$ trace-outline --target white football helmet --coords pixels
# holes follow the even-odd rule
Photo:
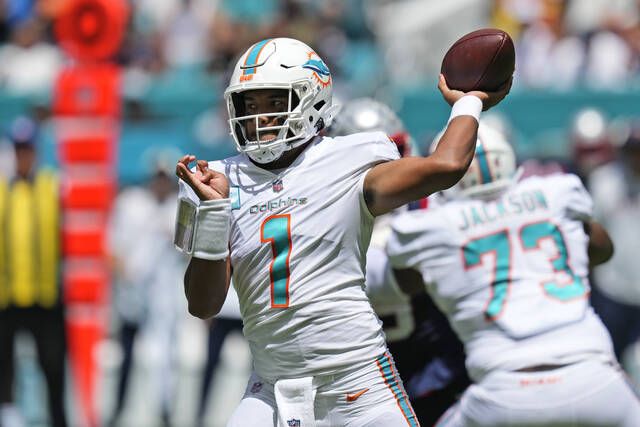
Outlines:
[[[391,108],[384,104],[371,98],[366,97],[352,100],[342,106],[339,115],[337,115],[332,126],[329,131],[332,136],[342,136],[360,132],[381,131],[386,133],[396,144],[401,155],[404,156],[420,156],[416,143],[405,129],[401,120]]]
[[[491,127],[481,120],[479,124],[475,155],[468,170],[459,182],[450,189],[445,191],[444,195],[448,198],[471,197],[469,198],[490,199],[496,197],[517,179],[515,154],[511,146],[502,133]],[[433,152],[443,133],[442,131],[434,140],[431,151]]]
[[[262,164],[271,162],[277,159],[286,151],[303,144],[331,124],[335,110],[332,104],[332,77],[329,69],[313,49],[298,40],[287,38],[275,38],[260,41],[249,48],[240,58],[235,66],[233,74],[224,95],[228,110],[231,134],[239,151],[245,153],[253,160]],[[258,89],[281,89],[288,90],[288,109],[284,112],[244,115],[243,92]],[[275,126],[260,126],[259,118],[264,116],[279,116],[282,121]],[[246,122],[254,119],[256,127],[255,141],[247,139]],[[268,141],[260,141],[261,133],[269,132],[278,131],[276,138]]]

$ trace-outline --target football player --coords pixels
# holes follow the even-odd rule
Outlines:
[[[640,406],[615,359],[609,334],[589,304],[588,267],[609,260],[614,248],[605,230],[591,218],[593,202],[576,175],[561,174],[517,180],[513,150],[500,134],[481,124],[473,162],[461,181],[446,193],[451,200],[433,210],[406,212],[394,220],[387,250],[399,284],[409,291],[426,287],[465,345],[467,369],[474,383],[439,422],[437,426],[556,426],[561,425],[636,426],[640,417]]]
[[[350,425],[385,426],[418,425],[384,340],[380,325],[364,292],[365,259],[374,217],[457,183],[473,158],[479,112],[496,104],[508,94],[510,81],[495,93],[450,91],[442,77],[438,85],[446,101],[453,105],[450,124],[433,156],[400,159],[396,146],[382,133],[364,133],[335,139],[317,135],[333,121],[332,77],[328,67],[310,47],[292,38],[265,39],[250,47],[239,59],[225,93],[232,136],[241,154],[221,161],[207,162],[186,154],[177,164],[176,173],[182,180],[175,244],[193,256],[185,274],[184,288],[191,314],[204,318],[214,315],[224,303],[231,275],[239,298],[244,327],[254,361],[254,371],[243,398],[228,424],[232,426],[309,426]],[[195,169],[188,168],[195,161]]]
[[[416,295],[410,296],[404,293],[396,282],[385,251],[393,216],[406,210],[423,208],[418,203],[396,209],[390,213],[376,217],[367,256],[366,279],[366,291],[375,312],[381,320],[386,341],[419,422],[424,426],[432,426],[454,402],[469,384],[464,363],[464,354],[462,344],[452,330],[446,318],[435,305],[424,289]],[[331,136],[340,136],[369,131],[383,131],[396,143],[401,156],[420,156],[418,148],[396,113],[385,104],[370,98],[359,98],[348,102],[342,107],[330,130]],[[428,206],[435,205],[431,196]]]

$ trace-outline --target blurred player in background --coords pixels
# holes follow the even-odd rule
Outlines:
[[[242,322],[238,298],[236,292],[231,284],[224,304],[215,318],[206,321],[208,326],[207,351],[206,359],[202,374],[202,380],[196,415],[196,427],[203,427],[205,423],[206,410],[210,399],[210,390],[215,378],[214,374],[219,364],[221,352],[224,344],[230,333],[242,331]]]
[[[619,151],[617,160],[594,170],[590,177],[589,186],[593,195],[595,215],[607,228],[616,244],[616,252],[610,262],[594,270],[597,292],[593,292],[594,306],[611,332],[615,350],[620,360],[624,360],[625,352],[640,339],[640,265],[636,258],[640,236],[640,122],[636,121],[630,124]]]
[[[191,314],[206,318],[216,314],[224,302],[231,277],[239,298],[245,334],[250,344],[255,367],[244,397],[229,422],[229,426],[306,426],[345,425],[389,426],[418,425],[385,343],[380,324],[365,294],[365,255],[369,244],[374,217],[453,185],[464,173],[473,156],[479,113],[500,101],[509,92],[509,81],[496,93],[473,92],[467,94],[449,89],[441,77],[439,87],[447,103],[454,104],[448,128],[432,157],[400,158],[395,144],[382,132],[365,133],[336,138],[317,136],[333,120],[332,77],[328,67],[310,47],[294,39],[278,38],[263,40],[250,47],[239,59],[225,94],[232,134],[241,155],[214,162],[198,161],[195,170],[188,169],[195,156],[186,155],[176,165],[176,173],[182,180],[175,244],[193,256],[185,275],[185,291]]]
[[[588,182],[590,174],[597,168],[613,161],[615,157],[615,152],[613,144],[611,142],[608,130],[609,123],[606,117],[602,111],[596,108],[588,107],[579,111],[573,119],[570,131],[570,136],[573,166],[572,168],[585,184]]]
[[[425,290],[413,296],[406,295],[397,284],[385,252],[385,247],[391,230],[390,225],[394,215],[407,210],[406,206],[397,209],[390,213],[376,217],[369,248],[367,252],[366,291],[374,310],[382,322],[387,344],[420,424],[424,426],[432,426],[454,402],[469,384],[464,363],[464,351],[461,343],[451,328],[446,318],[435,305]],[[331,136],[341,136],[370,131],[383,131],[396,143],[401,156],[416,156],[420,154],[413,139],[405,129],[399,117],[386,105],[370,98],[361,98],[345,103],[330,130]],[[432,200],[428,206],[434,206]]]
[[[50,422],[53,427],[66,427],[67,421],[64,407],[65,379],[66,338],[64,319],[64,310],[61,292],[60,214],[59,183],[58,177],[52,170],[38,167],[37,147],[38,129],[34,121],[26,117],[19,117],[11,125],[9,136],[15,151],[15,175],[8,180],[0,179],[0,265],[0,425],[22,425],[21,418],[13,407],[14,397],[14,347],[16,335],[24,330],[34,338],[39,363],[46,381]]]
[[[172,235],[176,211],[176,184],[161,153],[157,153],[147,185],[127,187],[117,196],[112,214],[110,226],[110,243],[115,285],[114,292],[114,310],[119,326],[119,338],[123,353],[123,359],[120,367],[115,406],[111,420],[112,425],[121,424],[121,415],[125,404],[134,357],[134,344],[141,335],[148,338],[145,356],[146,368],[151,368],[152,385],[147,391],[158,408],[162,425],[170,425],[173,405],[175,398],[175,376],[177,372],[177,330],[185,309],[182,297],[174,285],[179,282],[186,263],[185,257],[173,249]]]
[[[605,262],[612,256],[613,246],[605,230],[592,219],[592,201],[576,175],[562,174],[515,180],[515,158],[512,148],[500,134],[480,124],[475,158],[466,175],[449,193],[451,201],[433,210],[407,212],[394,220],[387,251],[400,285],[418,289],[426,287],[465,344],[468,371],[474,382],[459,401],[439,422],[438,426],[579,425],[636,426],[640,417],[640,405],[616,362],[609,335],[601,321],[589,305],[588,266]]]

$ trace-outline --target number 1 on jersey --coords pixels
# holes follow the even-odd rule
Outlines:
[[[261,243],[270,243],[273,257],[270,266],[271,300],[271,308],[285,308],[289,306],[290,257],[292,248],[291,235],[291,223],[290,214],[271,216],[265,219],[261,226]]]

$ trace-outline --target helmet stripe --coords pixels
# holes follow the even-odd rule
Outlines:
[[[476,148],[476,156],[480,170],[481,174],[481,184],[486,183],[492,182],[492,177],[490,167],[487,159],[486,152],[482,143],[479,139]]]
[[[245,59],[243,75],[254,74],[256,73],[256,66],[258,62],[259,56],[264,47],[271,39],[265,39],[255,44],[250,50]]]

